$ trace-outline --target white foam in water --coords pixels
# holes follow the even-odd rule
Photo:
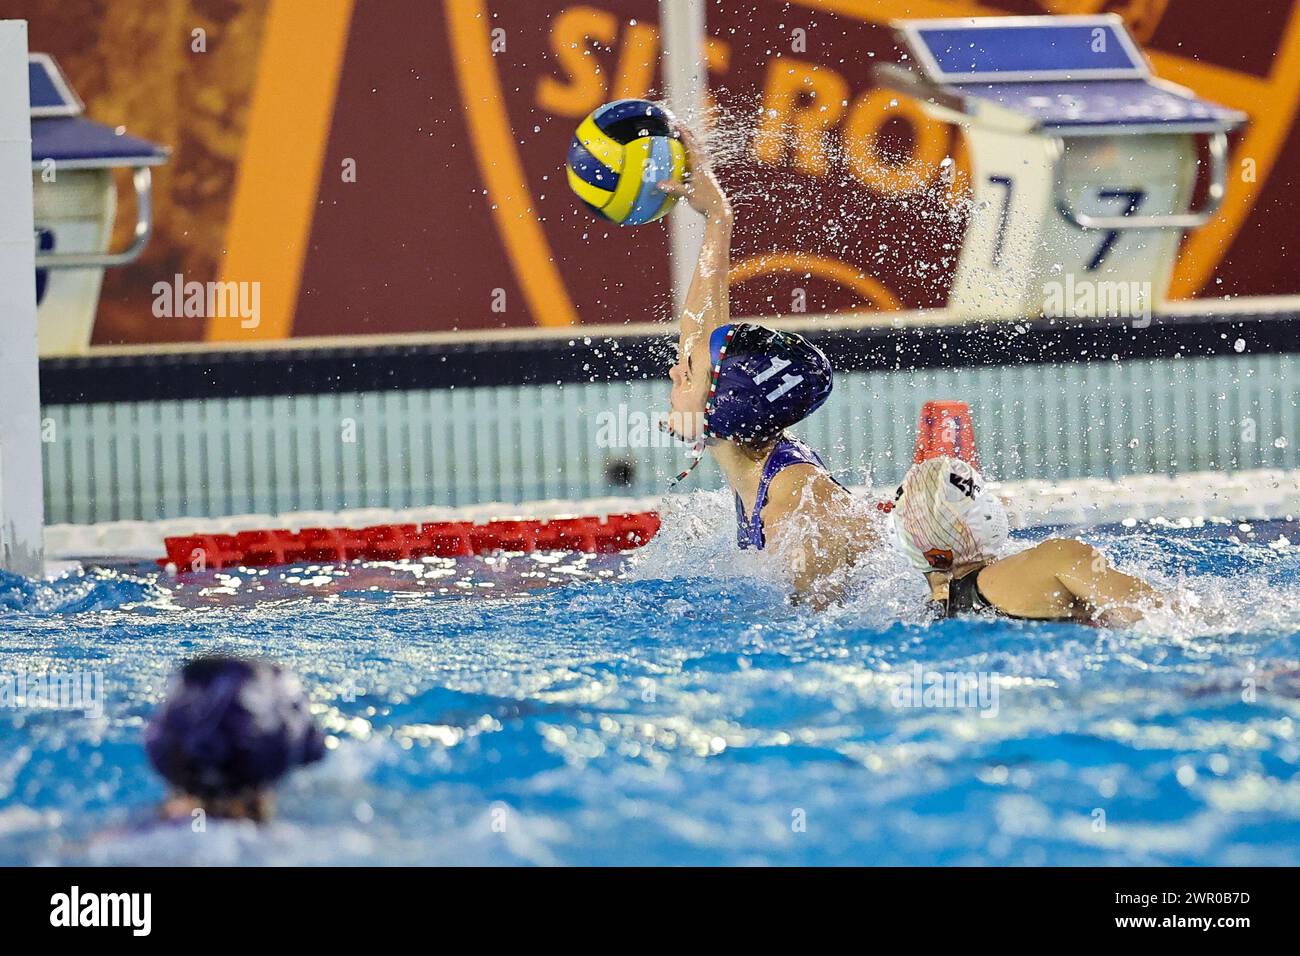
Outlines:
[[[738,577],[772,578],[770,565],[753,552],[738,552],[736,545],[736,518],[733,494],[725,488],[712,491],[697,491],[667,496],[660,502],[661,528],[651,541],[630,555],[626,572],[632,580],[654,580],[678,577],[686,578],[702,576],[720,580]]]
[[[1122,551],[1116,566],[1149,581],[1167,595],[1164,601],[1146,607],[1147,617],[1132,630],[1158,638],[1184,640],[1300,631],[1300,588],[1279,586],[1263,571],[1226,577],[1215,573],[1192,575],[1169,570],[1178,566],[1178,556],[1151,542],[1145,528],[1135,526],[1129,534],[1098,537],[1078,528],[1061,534],[1081,534],[1109,554]],[[663,529],[650,544],[631,555],[626,572],[630,580],[701,578],[724,581],[753,580],[781,589],[789,586],[778,557],[736,549],[734,498],[729,490],[701,491],[666,498]],[[823,612],[827,622],[881,628],[897,623],[924,624],[930,619],[924,605],[929,593],[923,579],[888,545],[883,519],[877,522],[882,547],[867,552],[853,570],[842,600]],[[1284,538],[1270,543],[1270,551],[1280,557],[1295,554],[1296,547]],[[1206,521],[1157,521],[1157,527],[1205,527]],[[1031,547],[1034,541],[1011,540],[1003,556]],[[1195,542],[1179,546],[1194,550]]]

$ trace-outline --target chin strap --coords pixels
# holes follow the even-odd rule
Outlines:
[[[705,443],[702,438],[694,443],[691,450],[692,458],[692,463],[684,470],[677,475],[669,484],[669,489],[674,487],[690,475],[700,463],[704,454]]]

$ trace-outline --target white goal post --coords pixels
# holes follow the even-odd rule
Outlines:
[[[0,19],[0,569],[36,578],[43,572],[43,502],[35,288],[35,234],[34,230],[27,29],[26,21]]]
[[[684,121],[702,126],[704,98],[707,87],[707,70],[705,58],[706,28],[705,0],[660,0],[660,24],[663,47],[663,74],[665,93],[670,109]],[[704,224],[701,217],[683,203],[669,215],[672,284],[675,318],[681,313],[703,240]]]

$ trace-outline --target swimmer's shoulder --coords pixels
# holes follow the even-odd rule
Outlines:
[[[831,543],[835,553],[855,554],[878,543],[879,534],[870,514],[864,511],[861,503],[823,469],[811,464],[800,463],[787,467],[773,477],[762,516],[764,526],[770,536],[780,537],[787,527],[798,538],[808,542],[817,539]]]
[[[1050,538],[1017,553],[998,560],[989,565],[986,571],[997,567],[1022,573],[1029,571],[1038,574],[1053,576],[1075,566],[1079,563],[1092,560],[1098,553],[1094,547],[1079,540],[1066,538]]]
[[[839,502],[846,492],[825,470],[814,464],[801,462],[788,465],[773,476],[769,484],[767,498],[762,515],[765,523],[770,519],[779,519],[808,507],[815,509],[830,507]]]

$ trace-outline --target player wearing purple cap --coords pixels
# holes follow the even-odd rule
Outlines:
[[[324,737],[308,711],[308,702],[297,676],[272,663],[212,655],[187,662],[174,679],[166,700],[152,716],[145,733],[145,747],[153,766],[176,790],[164,809],[167,816],[184,816],[197,807],[216,817],[266,820],[271,810],[270,787],[291,769],[317,761],[324,755]]]
[[[825,403],[832,388],[832,371],[824,354],[800,335],[730,320],[728,282],[733,216],[731,207],[696,140],[685,130],[681,131],[693,166],[684,184],[668,181],[657,184],[663,192],[682,197],[706,218],[705,238],[681,319],[677,362],[669,372],[673,384],[668,429],[682,440],[695,442],[696,463],[706,449],[714,457],[736,496],[739,544],[743,548],[772,549],[788,560],[796,590],[819,605],[836,597],[843,572],[879,539],[863,508],[832,477],[816,452],[785,432]]]

